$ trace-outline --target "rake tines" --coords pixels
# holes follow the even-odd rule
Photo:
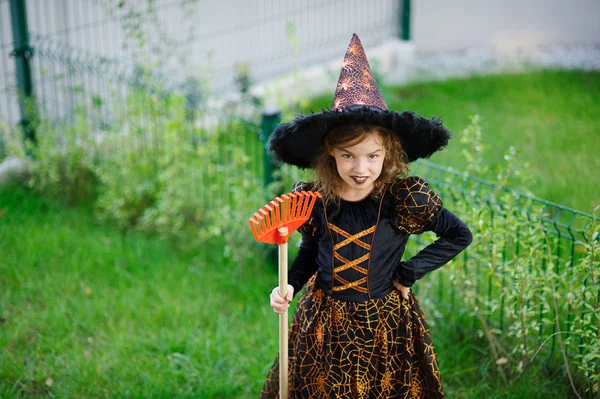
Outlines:
[[[253,217],[249,219],[250,225],[256,240],[260,242],[280,244],[287,241],[287,237],[304,223],[309,218],[317,198],[322,197],[318,192],[306,191],[287,193],[276,198],[255,213]],[[278,233],[278,229],[285,226],[289,229],[287,234],[284,238]]]

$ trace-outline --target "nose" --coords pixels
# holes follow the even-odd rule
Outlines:
[[[356,159],[355,163],[353,168],[356,173],[360,174],[366,171],[366,161],[362,159],[358,158],[360,159]]]

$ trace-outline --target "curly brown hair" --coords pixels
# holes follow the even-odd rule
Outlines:
[[[338,193],[342,189],[343,181],[337,170],[335,158],[331,155],[331,151],[335,148],[349,147],[360,143],[371,135],[376,135],[382,140],[382,144],[386,152],[381,173],[374,183],[374,188],[371,195],[376,197],[380,196],[388,185],[392,183],[397,176],[404,176],[408,174],[408,158],[402,147],[399,139],[388,129],[375,125],[351,125],[338,127],[329,132],[319,153],[315,158],[313,164],[316,177],[315,190],[320,192],[326,203],[333,203],[339,206],[341,198]]]

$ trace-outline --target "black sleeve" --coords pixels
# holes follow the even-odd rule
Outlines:
[[[409,287],[413,285],[415,281],[422,278],[428,272],[438,269],[456,256],[467,247],[471,244],[473,238],[470,230],[456,215],[442,207],[431,223],[428,224],[423,231],[434,231],[439,238],[431,244],[426,247],[410,259],[399,264],[394,275],[394,279],[404,286]]]
[[[314,273],[315,274],[318,268],[316,261],[318,249],[318,238],[314,235],[303,233],[299,251],[288,272],[288,283],[294,287],[294,296],[298,293]]]

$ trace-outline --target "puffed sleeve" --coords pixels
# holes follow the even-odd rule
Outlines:
[[[398,213],[398,228],[409,234],[420,234],[426,231],[432,231],[437,235],[438,239],[408,260],[400,263],[397,267],[393,278],[403,286],[409,287],[428,273],[441,267],[452,259],[471,244],[473,238],[470,230],[458,217],[442,206],[442,202],[438,195],[433,192],[425,180],[417,177],[406,178],[406,183],[400,185],[400,189],[396,191],[396,209]]]
[[[288,272],[288,283],[294,287],[294,295],[296,295],[310,278],[318,269],[316,261],[318,250],[318,243],[320,235],[316,220],[315,214],[317,211],[317,206],[315,206],[310,218],[298,229],[302,236],[300,247],[299,251]],[[311,183],[299,182],[294,185],[293,192],[303,191],[307,191],[311,190]]]
[[[394,199],[395,212],[397,217],[396,226],[398,229],[408,234],[419,234],[423,232],[425,227],[431,222],[442,208],[442,200],[429,186],[425,180],[419,177],[411,176],[396,182],[391,189]]]

